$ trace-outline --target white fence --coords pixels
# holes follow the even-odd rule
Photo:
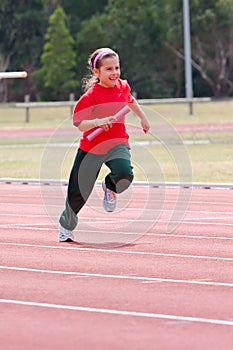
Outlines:
[[[71,94],[70,99],[69,101],[42,102],[29,102],[29,99],[27,94],[25,97],[25,102],[20,103],[16,103],[15,106],[18,108],[25,108],[25,121],[28,123],[30,120],[30,109],[32,108],[55,107],[66,107],[64,106],[70,107],[70,115],[72,115],[73,109],[75,105],[76,102]],[[184,98],[167,98],[169,99],[164,98],[166,99],[139,99],[137,100],[140,105],[157,104],[177,104],[179,103],[184,104],[184,103],[188,105],[189,107],[189,111],[193,110],[192,109],[192,105],[195,103],[200,102],[210,102],[212,98],[194,98],[190,99]]]

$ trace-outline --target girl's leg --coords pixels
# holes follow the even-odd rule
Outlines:
[[[94,155],[83,151],[79,149],[76,156],[70,175],[67,193],[67,197],[66,202],[65,209],[61,215],[59,221],[62,227],[68,230],[74,230],[78,222],[77,214],[85,204],[92,191],[97,177],[101,166],[103,162],[102,156]]]
[[[105,180],[105,184],[107,188],[116,193],[120,193],[126,190],[130,185],[133,180],[134,175],[133,174],[132,167],[130,159],[130,152],[127,146],[123,145],[119,145],[110,151],[108,155],[107,161],[104,162],[110,168],[110,173],[106,176]]]

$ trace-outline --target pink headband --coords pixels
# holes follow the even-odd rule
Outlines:
[[[93,68],[96,68],[97,61],[99,60],[104,56],[108,54],[115,54],[115,52],[114,51],[110,49],[105,49],[107,50],[104,50],[97,54],[94,60],[93,64]]]

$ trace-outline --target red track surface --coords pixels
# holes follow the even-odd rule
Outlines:
[[[57,243],[57,226],[48,215],[48,203],[55,207],[58,202],[58,191],[56,186],[48,186],[45,194],[38,185],[0,184],[1,201],[0,212],[0,350],[72,349],[125,349],[192,350],[196,349],[231,350],[233,345],[233,190],[192,189],[191,198],[184,188],[180,206],[175,205],[179,194],[177,189],[165,189],[151,188],[149,198],[145,195],[145,187],[133,186],[129,201],[126,194],[119,198],[119,211],[109,214],[103,212],[100,197],[92,198],[80,214],[76,239],[84,243]],[[168,224],[173,213],[174,230],[167,234]],[[106,238],[112,240],[113,244],[91,244],[92,240],[103,243]],[[128,245],[114,244],[126,237]],[[183,205],[188,199],[188,206]]]
[[[71,136],[75,135],[80,134],[77,128],[71,126],[69,127],[62,127],[61,129],[53,128],[35,128],[25,129],[27,128],[19,129],[8,129],[4,130],[4,129],[0,130],[0,138],[2,139],[23,138],[28,137],[26,138],[35,137],[49,137],[55,133],[56,133],[56,136]],[[216,123],[204,124],[198,123],[200,124],[179,124],[175,126],[176,130],[179,132],[194,132],[203,133],[210,132],[208,133],[221,132],[233,132],[233,123]],[[131,126],[130,133],[141,133],[140,128]],[[151,128],[151,132],[155,134],[161,129],[158,125]],[[160,127],[163,128],[163,126]]]

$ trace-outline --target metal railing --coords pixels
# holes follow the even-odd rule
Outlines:
[[[55,107],[70,107],[70,115],[72,115],[74,106],[75,106],[76,102],[74,98],[74,94],[70,94],[70,99],[69,101],[65,101],[43,102],[30,102],[29,94],[25,96],[25,101],[20,103],[16,103],[15,106],[17,108],[25,108],[25,120],[27,124],[30,120],[30,109],[32,108]],[[153,99],[139,99],[137,100],[140,105],[157,104],[186,104],[190,105],[191,102],[191,104],[201,102],[212,102],[211,98],[206,97],[208,98],[194,98],[190,99],[184,98],[175,98]]]

